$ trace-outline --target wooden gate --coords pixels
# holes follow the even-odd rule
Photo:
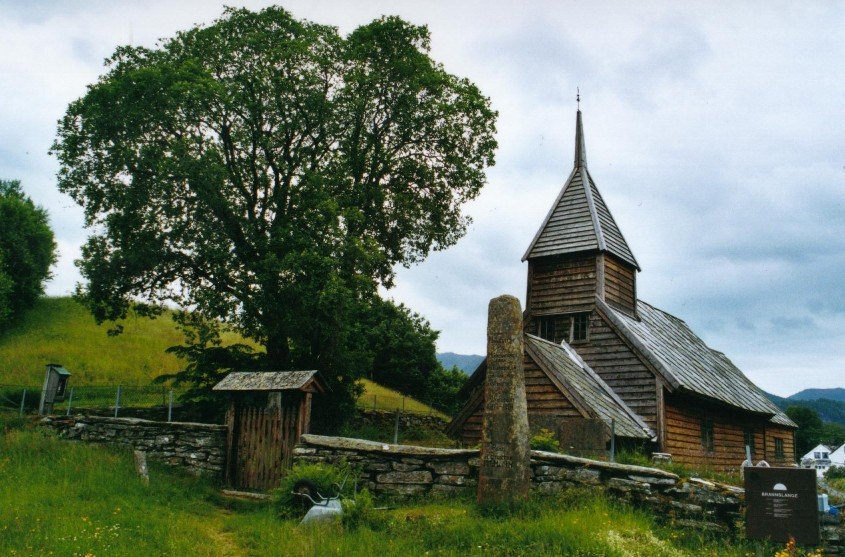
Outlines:
[[[316,370],[298,371],[231,372],[212,389],[228,393],[229,405],[226,414],[227,436],[225,478],[226,484],[237,489],[263,491],[277,487],[292,464],[293,450],[301,435],[309,431],[312,395],[324,392],[325,387]]]
[[[228,419],[233,419],[232,428],[233,432],[230,475],[231,483],[238,489],[264,491],[278,486],[281,479],[290,467],[294,447],[299,437],[298,416],[300,409],[299,400],[287,400],[277,407],[234,405],[230,410],[234,415]]]

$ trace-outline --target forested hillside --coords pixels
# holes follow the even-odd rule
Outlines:
[[[814,400],[825,399],[845,403],[845,388],[830,388],[826,389],[816,388],[809,388],[801,391],[788,397],[791,400]]]
[[[468,375],[472,374],[484,358],[484,356],[472,354],[468,355],[449,352],[438,353],[437,358],[445,368],[457,367]]]

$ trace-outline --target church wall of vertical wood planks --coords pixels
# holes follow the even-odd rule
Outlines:
[[[588,171],[581,110],[577,110],[574,167],[522,259],[528,263],[525,327],[526,334],[524,368],[531,430],[548,427],[567,437],[567,432],[595,430],[589,424],[604,426],[604,443],[613,424],[618,438],[644,444],[657,451],[671,454],[675,462],[724,470],[737,469],[745,458],[745,446],[750,444],[754,459],[782,465],[795,463],[794,438],[795,424],[722,353],[707,346],[684,321],[637,298],[637,276],[641,268]],[[483,361],[464,388],[468,401],[447,430],[467,445],[479,443],[485,366]]]
[[[295,371],[231,372],[212,389],[229,394],[229,403],[226,414],[227,435],[226,450],[225,480],[227,484],[238,489],[251,490],[266,490],[277,486],[291,465],[294,447],[302,435],[309,432],[312,399],[314,394],[325,392],[325,386],[316,370]]]

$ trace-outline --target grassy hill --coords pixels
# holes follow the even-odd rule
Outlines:
[[[168,347],[180,344],[184,339],[167,313],[156,319],[132,316],[121,322],[125,333],[111,337],[107,335],[108,325],[98,326],[85,308],[70,297],[41,298],[34,308],[25,314],[20,322],[9,331],[0,336],[0,383],[28,385],[39,385],[43,379],[44,367],[47,363],[61,363],[73,374],[73,382],[77,385],[100,384],[147,384],[158,375],[178,371],[183,366],[176,357],[165,352]],[[245,342],[239,335],[229,333],[223,338],[226,343]]]
[[[72,372],[72,385],[147,385],[158,375],[175,372],[182,368],[182,362],[172,354],[165,353],[168,347],[181,344],[183,337],[167,313],[156,319],[131,316],[120,323],[125,327],[122,335],[107,336],[108,325],[98,326],[86,308],[69,297],[46,297],[39,300],[34,308],[25,314],[21,321],[10,330],[0,335],[0,385],[17,385],[37,387],[43,382],[44,366],[49,363],[59,363]],[[430,413],[429,406],[368,380],[363,380],[365,391],[360,400],[363,407],[391,410],[404,407],[409,412]],[[234,333],[226,333],[223,340],[227,344],[240,343],[255,344]]]

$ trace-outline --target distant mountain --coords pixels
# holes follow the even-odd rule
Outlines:
[[[470,355],[458,354],[451,352],[446,352],[444,353],[438,353],[437,357],[441,364],[447,369],[456,366],[468,375],[472,374],[478,366],[483,361],[484,356],[472,354]]]
[[[765,394],[779,407],[784,410],[791,406],[800,406],[810,408],[820,415],[822,420],[828,422],[832,422],[845,425],[845,401],[836,400],[832,400],[824,398],[813,400],[808,400],[794,399],[794,395],[788,398],[779,397],[769,393]],[[819,391],[835,391],[835,389],[811,389]]]
[[[801,391],[788,397],[791,400],[801,400],[808,401],[824,399],[842,402],[845,402],[845,388],[830,388],[826,389],[816,388],[809,388]]]

